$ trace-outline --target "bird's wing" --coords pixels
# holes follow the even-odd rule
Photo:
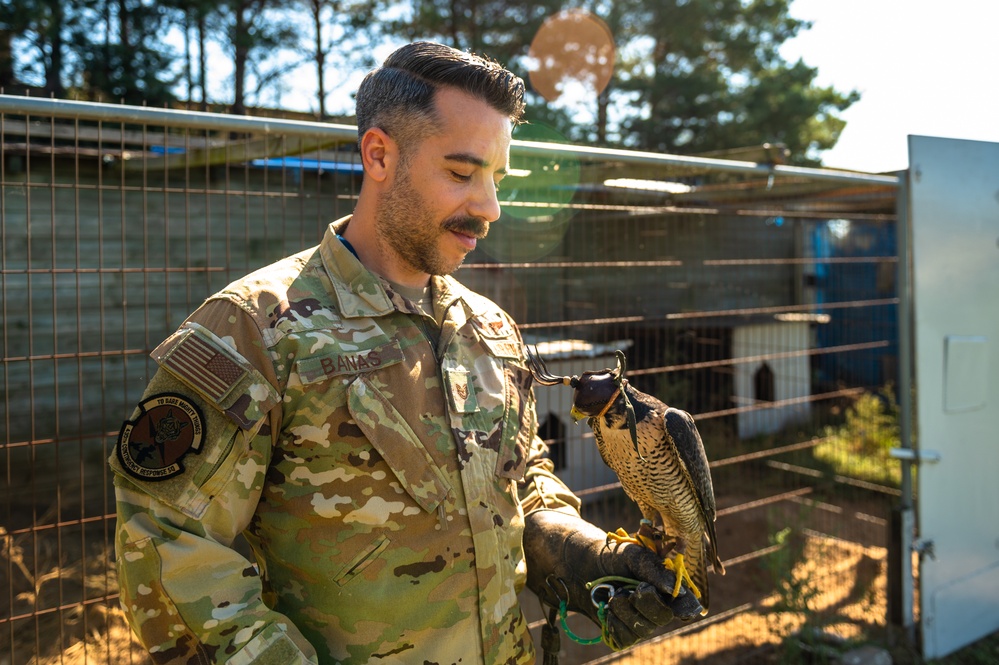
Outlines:
[[[685,468],[693,491],[704,514],[706,523],[712,523],[715,518],[715,500],[709,467],[702,441],[692,417],[686,411],[668,407],[662,415],[664,430],[669,433],[678,456]]]
[[[705,526],[705,535],[708,547],[706,554],[716,573],[724,574],[725,570],[717,552],[717,543],[715,527],[716,509],[715,499],[709,467],[702,441],[693,419],[687,412],[669,407],[663,415],[665,430],[669,432],[678,455],[686,469],[688,477],[703,515]]]

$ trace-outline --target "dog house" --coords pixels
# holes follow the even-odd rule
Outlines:
[[[828,315],[790,313],[780,314],[767,320],[734,327],[732,331],[732,357],[734,362],[733,399],[740,409],[737,416],[738,436],[744,438],[774,433],[788,426],[807,421],[811,415],[811,395],[812,391],[810,360],[815,344],[815,326],[829,321]]]

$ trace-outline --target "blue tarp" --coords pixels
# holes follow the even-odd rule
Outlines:
[[[250,162],[252,167],[292,170],[325,173],[362,174],[364,169],[360,162],[346,162],[326,160],[306,159],[291,157],[256,159]]]

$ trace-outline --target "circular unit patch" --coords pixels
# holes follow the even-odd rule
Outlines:
[[[127,472],[133,476],[145,480],[155,481],[168,479],[183,472],[182,458],[190,452],[200,453],[204,433],[203,418],[200,409],[192,402],[180,394],[165,393],[152,396],[139,404],[140,414],[133,420],[125,421],[118,437],[117,450],[118,458]]]

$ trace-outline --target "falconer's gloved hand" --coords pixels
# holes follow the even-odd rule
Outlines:
[[[684,587],[675,599],[672,592],[676,579],[674,573],[666,569],[658,556],[649,549],[630,543],[607,543],[607,533],[580,518],[555,511],[542,510],[526,515],[523,540],[527,565],[527,586],[551,607],[558,607],[561,601],[567,601],[567,609],[582,613],[599,625],[598,611],[585,584],[610,576],[629,578],[640,582],[633,591],[616,593],[607,605],[605,616],[607,635],[613,648],[622,649],[650,636],[656,629],[669,623],[674,617],[686,621],[699,616],[702,608],[696,597]]]

